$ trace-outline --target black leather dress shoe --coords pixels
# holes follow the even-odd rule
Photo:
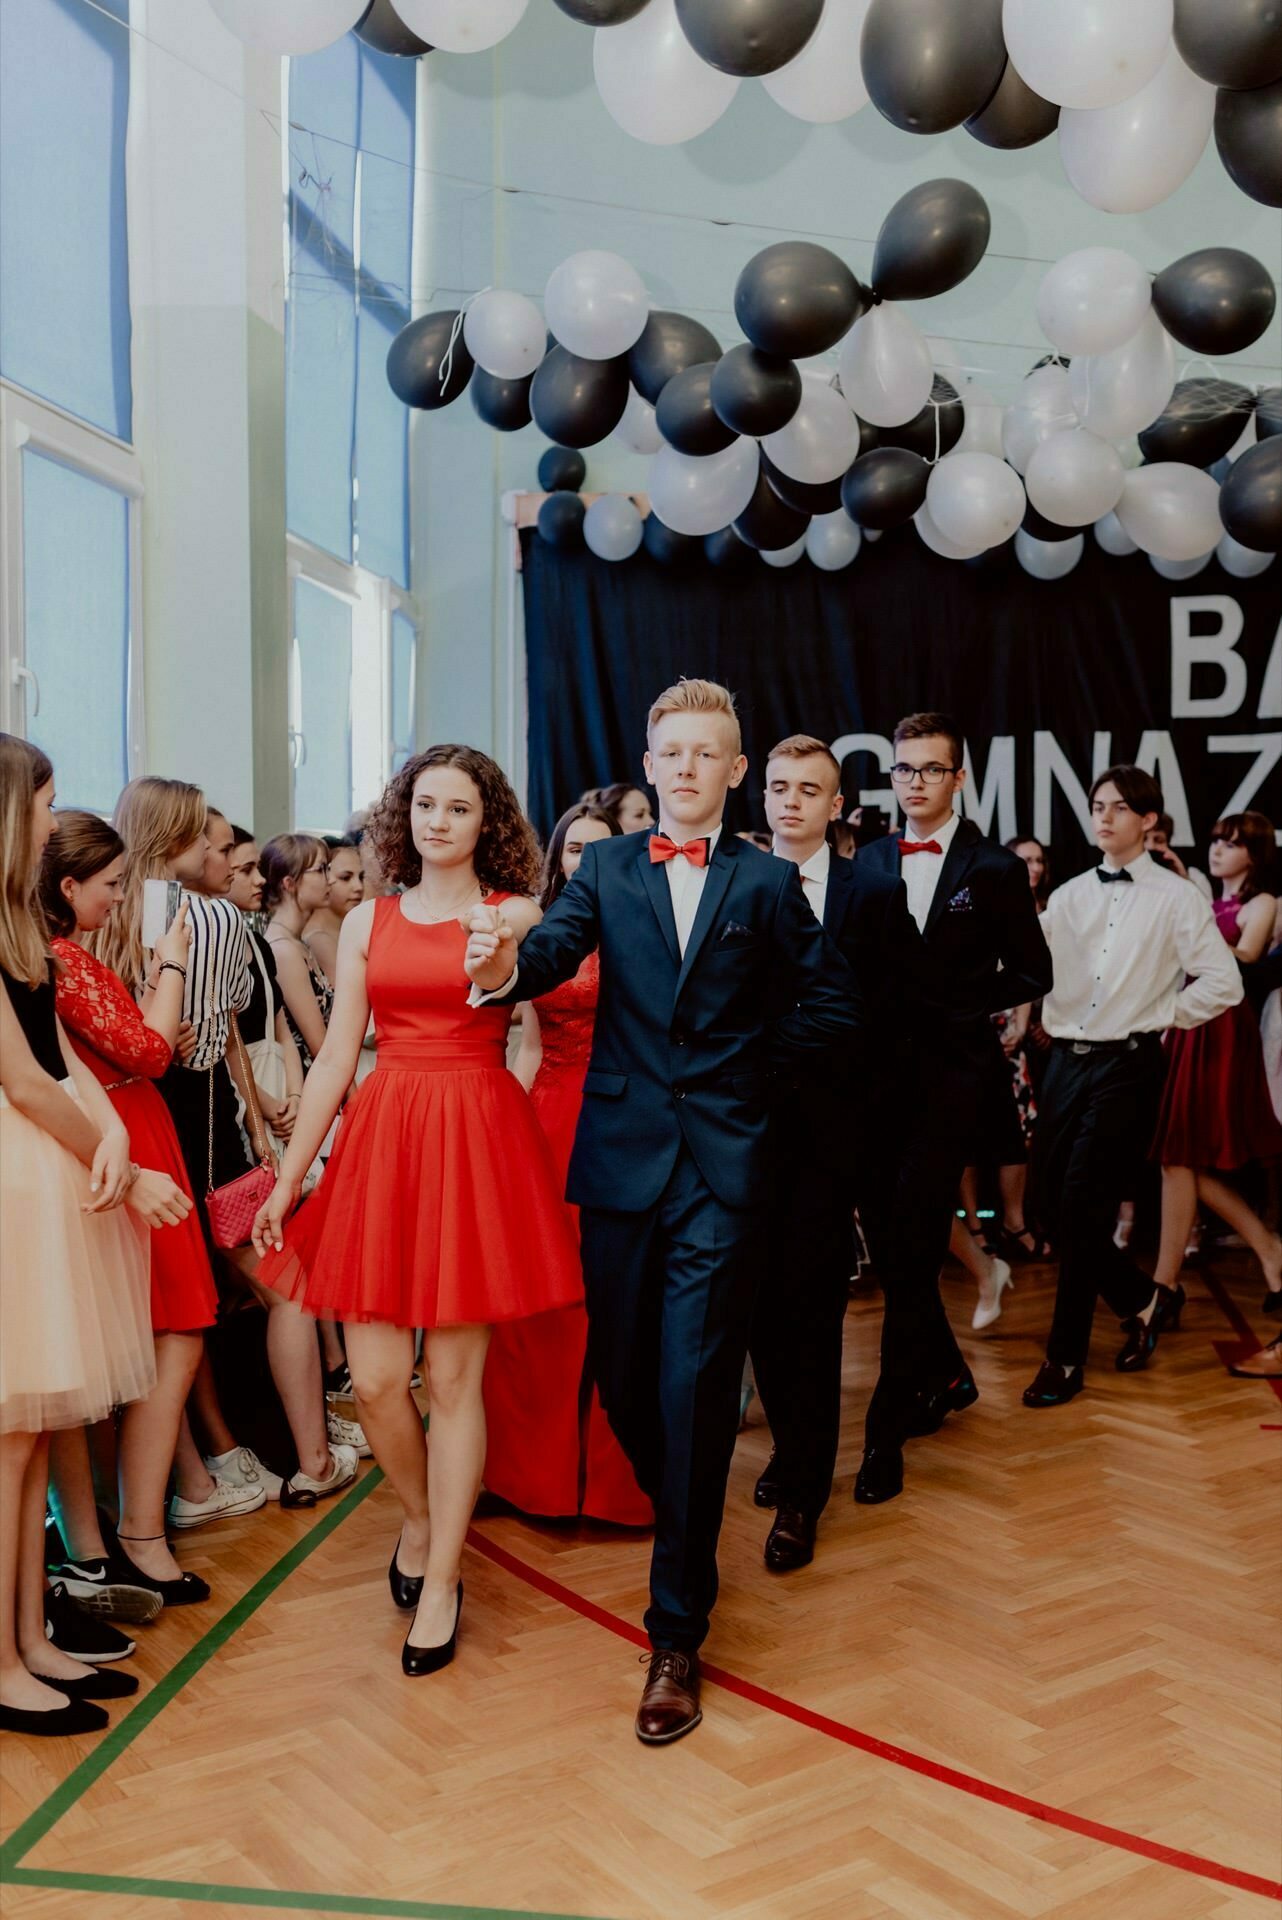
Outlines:
[[[1155,1310],[1148,1323],[1137,1317],[1123,1323],[1128,1338],[1115,1357],[1114,1365],[1117,1371],[1128,1373],[1143,1370],[1147,1367],[1158,1341],[1158,1328],[1157,1321],[1159,1308]]]
[[[453,1660],[455,1654],[463,1600],[463,1584],[460,1579],[457,1589],[456,1615],[453,1629],[448,1640],[438,1646],[420,1647],[412,1644],[408,1638],[402,1648],[401,1664],[403,1673],[411,1677],[422,1677],[441,1670]]]
[[[853,1497],[858,1504],[881,1504],[899,1495],[903,1487],[903,1458],[901,1449],[889,1446],[878,1446],[866,1450],[856,1478]]]
[[[1159,1291],[1158,1304],[1152,1316],[1152,1323],[1156,1334],[1179,1331],[1182,1314],[1187,1303],[1187,1296],[1182,1284],[1177,1283],[1173,1289],[1163,1286]]]
[[[793,1571],[813,1561],[817,1520],[794,1508],[781,1506],[777,1512],[764,1546],[764,1561],[769,1570],[779,1573]]]
[[[1061,1365],[1047,1361],[1042,1364],[1037,1375],[1022,1396],[1023,1404],[1031,1409],[1062,1405],[1074,1398],[1084,1386],[1084,1369],[1076,1366],[1066,1375]]]
[[[422,1592],[424,1576],[409,1576],[399,1568],[398,1561],[400,1539],[398,1539],[388,1571],[389,1585],[394,1604],[404,1612],[416,1609]]]
[[[782,1490],[779,1483],[774,1477],[777,1455],[773,1450],[764,1470],[755,1483],[753,1497],[755,1505],[764,1510],[779,1506]]]
[[[974,1404],[980,1395],[970,1369],[964,1366],[955,1380],[937,1391],[916,1395],[906,1411],[904,1425],[905,1437],[921,1437],[937,1432],[949,1412],[962,1410]]]

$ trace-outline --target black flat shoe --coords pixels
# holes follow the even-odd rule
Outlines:
[[[24,1710],[0,1704],[0,1730],[31,1736],[52,1737],[100,1732],[109,1725],[109,1717],[104,1709],[87,1700],[73,1698],[63,1707],[45,1711]]]
[[[880,1446],[866,1449],[855,1481],[853,1497],[858,1504],[881,1504],[900,1495],[903,1487],[903,1451],[896,1447]]]
[[[399,1536],[388,1571],[388,1577],[391,1596],[398,1609],[408,1611],[416,1609],[422,1592],[425,1576],[410,1576],[399,1570],[398,1557],[400,1541]]]
[[[1082,1391],[1084,1384],[1084,1369],[1080,1366],[1075,1367],[1066,1375],[1061,1365],[1045,1361],[1030,1386],[1023,1391],[1022,1400],[1026,1407],[1037,1409],[1065,1404]]]
[[[1158,1315],[1161,1310],[1160,1303],[1147,1324],[1138,1317],[1123,1323],[1128,1337],[1116,1356],[1114,1363],[1116,1371],[1130,1373],[1146,1369],[1158,1342]]]
[[[411,1677],[421,1677],[437,1672],[452,1662],[455,1654],[463,1600],[463,1584],[460,1578],[457,1590],[457,1602],[455,1623],[449,1639],[441,1645],[429,1647],[417,1647],[407,1639],[402,1648],[401,1663],[403,1673]]]
[[[1162,1287],[1159,1291],[1159,1300],[1152,1317],[1152,1324],[1155,1334],[1179,1331],[1181,1318],[1187,1302],[1187,1296],[1182,1284],[1178,1284],[1172,1289]]]
[[[777,1456],[773,1450],[765,1468],[755,1483],[753,1499],[756,1506],[765,1510],[779,1506],[782,1489],[774,1474]]]
[[[212,1589],[204,1580],[190,1572],[184,1572],[179,1579],[159,1579],[146,1574],[134,1564],[118,1538],[109,1559],[117,1564],[131,1583],[145,1588],[159,1595],[166,1607],[184,1606],[209,1600]]]
[[[1271,1316],[1282,1316],[1282,1290],[1266,1292],[1261,1309],[1264,1314]]]
[[[938,1431],[948,1413],[962,1410],[974,1404],[979,1398],[978,1390],[970,1369],[964,1366],[955,1380],[936,1392],[917,1394],[908,1409],[904,1421],[904,1437],[924,1437]]]
[[[813,1561],[817,1519],[796,1509],[780,1506],[764,1545],[764,1563],[770,1571],[778,1573],[794,1571]]]
[[[95,1672],[73,1680],[68,1680],[41,1673],[34,1673],[35,1677],[72,1700],[121,1699],[131,1696],[138,1691],[139,1682],[136,1676],[122,1672]]]

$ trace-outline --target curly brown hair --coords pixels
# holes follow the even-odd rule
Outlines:
[[[428,768],[455,767],[469,777],[481,795],[483,822],[473,859],[477,879],[488,889],[530,896],[537,892],[541,868],[539,843],[502,769],[491,757],[467,745],[439,744],[411,757],[393,777],[369,817],[365,830],[384,874],[395,884],[411,887],[422,877],[422,859],[414,847],[410,819],[410,804],[416,780]]]

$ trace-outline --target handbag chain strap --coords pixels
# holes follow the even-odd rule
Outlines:
[[[266,1146],[266,1128],[258,1098],[257,1090],[239,1029],[237,1018],[234,1012],[229,1016],[229,1033],[236,1046],[240,1065],[245,1082],[244,1095],[250,1126],[251,1146],[256,1142],[263,1143],[264,1150],[259,1153],[260,1164],[271,1173],[276,1171],[270,1151]],[[216,1062],[209,1068],[208,1152],[207,1191],[214,1192],[214,1076],[220,1063]]]

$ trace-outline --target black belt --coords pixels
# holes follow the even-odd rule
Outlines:
[[[1132,1033],[1124,1039],[1104,1041],[1071,1040],[1063,1037],[1055,1037],[1052,1043],[1055,1047],[1080,1056],[1095,1054],[1109,1055],[1134,1052],[1144,1043],[1159,1038],[1154,1033]]]

